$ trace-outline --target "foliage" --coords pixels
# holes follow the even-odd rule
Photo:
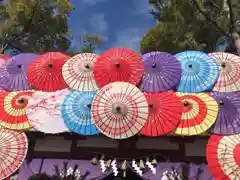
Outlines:
[[[103,38],[102,38],[99,36],[98,35],[85,33],[86,34],[83,34],[80,38],[81,44],[81,48],[80,46],[79,50],[75,51],[68,51],[67,53],[71,56],[73,56],[79,53],[94,53],[94,52],[103,42]]]
[[[173,53],[185,50],[201,50],[207,52],[212,51],[215,47],[216,42],[219,37],[224,36],[228,36],[229,27],[230,25],[228,13],[224,8],[220,7],[211,14],[209,14],[205,9],[207,5],[201,0],[157,0],[150,0],[150,2],[154,7],[152,13],[157,19],[158,23],[155,28],[150,29],[148,33],[142,38],[141,43],[141,52],[144,53],[154,51],[160,51],[173,52]],[[212,8],[209,4],[208,9]]]
[[[66,51],[69,47],[70,44],[68,27],[67,22],[67,18],[73,7],[71,3],[67,0],[9,0],[9,2],[4,4],[0,2],[0,20],[2,24],[0,28],[0,43],[1,51],[8,49],[18,49],[23,52],[30,52],[41,53],[49,51]]]

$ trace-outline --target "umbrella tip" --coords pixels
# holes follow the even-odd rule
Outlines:
[[[156,68],[156,63],[153,63],[152,66],[152,68]]]
[[[219,103],[221,106],[225,104],[224,103],[223,101],[219,101]]]
[[[189,103],[186,101],[184,101],[184,105],[185,107],[188,106]]]
[[[48,64],[48,67],[51,68],[54,66],[52,64]]]
[[[23,104],[24,103],[24,99],[22,98],[18,100],[18,102],[19,104]]]
[[[117,63],[115,64],[117,68],[120,68],[120,63]]]
[[[85,66],[86,69],[90,69],[90,67],[87,63]]]
[[[225,68],[226,67],[226,63],[224,61],[221,65],[222,68]]]
[[[150,107],[148,108],[150,108],[154,107],[153,106],[152,102],[151,104],[150,102],[148,106]]]
[[[22,68],[22,65],[17,65],[17,66],[19,69]]]
[[[191,68],[192,68],[192,64],[189,64],[188,67]]]

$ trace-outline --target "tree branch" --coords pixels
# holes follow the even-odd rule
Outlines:
[[[219,31],[221,34],[228,37],[229,36],[218,24],[215,20],[214,20],[203,10],[202,9],[197,1],[198,0],[192,0],[192,1],[196,6],[199,11],[206,19],[207,20],[213,24]]]

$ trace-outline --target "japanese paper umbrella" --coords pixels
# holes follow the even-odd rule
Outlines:
[[[216,52],[208,54],[215,59],[220,68],[220,74],[218,79],[216,83],[213,88],[213,91],[224,92],[230,92],[239,91],[240,89],[240,57],[236,55],[228,53],[220,52]]]
[[[205,53],[197,51],[187,51],[179,53],[174,56],[180,61],[182,70],[181,79],[177,89],[179,92],[194,93],[201,92],[212,89],[212,88],[216,82],[219,74],[219,69],[217,64],[213,58]]]
[[[1,92],[0,95],[0,126],[10,129],[20,130],[23,129],[27,129],[31,128],[31,123],[28,118],[26,112],[26,107],[31,97],[33,92],[31,91],[20,91],[16,92]]]
[[[161,93],[144,93],[148,102],[149,109],[148,112],[148,117],[147,122],[141,130],[140,133],[146,136],[158,136],[166,134],[174,130],[175,130],[181,119],[182,114],[183,110],[183,104],[181,100],[177,95],[176,97],[176,93],[170,92],[163,92]]]
[[[25,133],[6,129],[2,128],[0,128],[0,163],[1,161],[0,168],[0,180],[4,180],[6,178],[10,176],[19,169],[25,159],[27,153],[28,145],[28,141],[26,136]]]
[[[99,87],[102,87],[110,83],[118,81],[125,82],[127,82],[135,85],[139,83],[142,77],[144,69],[141,57],[131,50],[126,48],[113,48],[104,52],[98,57],[93,69],[94,77]]]
[[[98,87],[95,81],[93,74],[93,66],[95,63],[98,56],[97,54],[89,53],[82,53],[77,55],[76,55],[66,62],[63,67],[62,70],[63,77],[66,82],[69,86],[71,88],[75,90],[82,91],[94,91],[98,89]]]
[[[70,130],[76,133],[86,135],[93,135],[101,133],[99,131],[93,123],[91,115],[91,107],[92,101],[95,95],[95,92],[80,92],[74,91],[72,92],[71,92],[65,97],[64,102],[62,105],[62,117],[65,123]]]
[[[166,91],[173,88],[177,86],[180,80],[181,76],[181,66],[179,61],[172,55],[168,53],[162,52],[153,52],[142,55],[142,58],[144,66],[144,74],[141,82],[140,89],[145,92],[157,92]]]
[[[94,98],[92,105],[92,119],[98,129],[105,135],[112,138],[117,139],[124,139],[132,136],[139,132],[143,127],[147,120],[148,114],[148,105],[145,97],[143,93],[135,86],[129,83],[123,82],[115,82],[105,86],[98,92]]]
[[[62,68],[64,64],[70,57],[60,52],[51,52],[44,54],[37,57],[35,61],[29,66],[27,73],[27,77],[29,82],[34,89],[39,90],[45,91],[52,92],[59,90],[64,89],[68,87],[62,76]]]
[[[188,136],[194,135],[198,135],[208,130],[215,122],[217,118],[218,112],[218,103],[207,93],[181,93],[179,92],[175,94],[180,97],[182,101],[184,106],[182,115],[181,120],[177,127],[175,131],[176,134]]]
[[[237,92],[230,92],[226,93],[220,92],[215,92],[211,93],[212,97],[218,102],[219,106],[219,110],[217,119],[215,123],[211,128],[209,132],[220,135],[228,135],[240,133],[240,94]]]
[[[68,131],[68,129],[65,124],[62,118],[61,117],[61,107],[65,97],[65,96],[70,92],[66,89],[54,92],[36,92],[33,94],[31,99],[26,109],[27,109],[27,114],[29,118],[32,122],[33,128],[41,132],[52,134],[60,133]]]
[[[13,91],[30,90],[31,88],[29,85],[29,84],[26,77],[26,71],[29,65],[30,64],[34,61],[37,56],[36,54],[28,53],[23,53],[12,57],[12,59],[11,60],[6,62],[4,65],[0,66],[0,85],[6,90]]]
[[[206,150],[206,155],[209,169],[216,180],[236,180],[240,179],[240,159],[239,155],[240,151],[240,134],[234,134],[236,135],[225,136],[221,136],[215,135],[211,136],[208,142]]]
[[[11,57],[7,55],[3,54],[0,54],[0,65],[4,64],[5,63],[9,60],[11,59]]]

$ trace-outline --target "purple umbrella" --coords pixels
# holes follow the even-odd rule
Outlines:
[[[240,93],[236,92],[230,92],[226,93],[218,92],[215,92],[211,93],[213,98],[218,102],[219,106],[219,110],[218,117],[215,123],[209,131],[211,133],[221,135],[230,135],[240,133]]]
[[[0,67],[0,86],[1,86],[6,90],[10,91],[29,90],[31,89],[27,81],[26,75],[26,71],[29,64],[30,64],[34,61],[37,56],[36,54],[28,53],[23,53],[12,57],[12,59]]]
[[[162,52],[152,52],[145,54],[142,56],[142,60],[144,65],[144,73],[141,84],[140,85],[140,89],[145,92],[159,92],[169,90],[177,86],[180,80],[181,76],[181,66],[179,61],[172,55],[168,53]]]

